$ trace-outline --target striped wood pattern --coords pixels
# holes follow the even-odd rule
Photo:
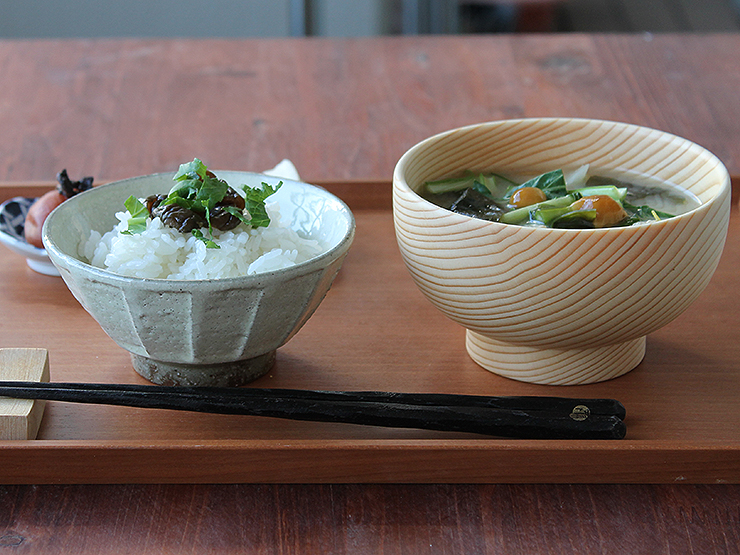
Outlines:
[[[560,119],[529,119],[472,126],[436,136],[412,148],[399,162],[394,177],[394,219],[401,252],[416,284],[436,307],[468,330],[467,344],[470,355],[485,368],[510,378],[539,383],[571,385],[605,380],[629,371],[639,363],[644,352],[644,337],[675,319],[699,296],[712,276],[725,242],[730,208],[730,183],[726,170],[716,157],[683,139],[650,129],[599,121]],[[415,194],[425,180],[454,175],[467,169],[496,171],[503,174],[541,173],[558,168],[574,168],[589,162],[597,175],[626,173],[652,176],[684,187],[701,199],[703,206],[685,215],[646,226],[588,230],[560,230],[515,226],[464,217],[438,207]]]

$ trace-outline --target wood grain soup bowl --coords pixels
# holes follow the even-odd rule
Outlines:
[[[730,207],[730,180],[727,170],[714,155],[692,142],[664,132],[628,124],[582,119],[545,118],[489,122],[444,132],[420,142],[405,153],[395,167],[393,182],[394,224],[400,251],[413,280],[426,297],[445,315],[466,328],[466,349],[473,360],[485,369],[505,377],[533,383],[570,385],[593,383],[621,376],[638,366],[645,354],[646,336],[671,322],[694,302],[710,280],[721,256],[728,226]],[[417,194],[425,182],[471,171],[493,171],[504,175],[539,174],[558,169],[572,169],[589,163],[592,175],[649,176],[683,187],[698,197],[702,205],[682,215],[639,226],[595,229],[557,229],[517,226],[465,216],[434,205]]]
[[[288,268],[224,279],[179,280],[126,277],[91,265],[78,253],[80,244],[88,239],[91,229],[103,234],[119,223],[114,213],[123,211],[123,203],[131,194],[140,199],[156,193],[168,193],[173,183],[171,173],[142,176],[100,186],[71,198],[56,209],[44,223],[43,242],[51,259],[74,296],[118,345],[130,352],[135,371],[155,383],[169,385],[237,386],[247,383],[268,372],[274,360],[276,350],[295,334],[316,310],[328,291],[353,241],[356,223],[348,207],[338,198],[321,188],[304,183],[249,173],[220,171],[216,174],[233,186],[284,183],[274,198],[279,202],[281,216],[302,236],[320,240],[325,248],[322,253]]]

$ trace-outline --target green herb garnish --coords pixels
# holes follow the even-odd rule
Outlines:
[[[266,211],[265,200],[279,190],[283,183],[280,181],[274,188],[267,183],[263,182],[261,188],[252,188],[246,185],[242,185],[245,192],[246,209],[251,216],[250,225],[253,227],[266,227],[270,224],[270,219]]]
[[[128,228],[121,233],[128,234],[138,234],[146,231],[149,213],[145,205],[132,195],[124,203],[124,205],[131,217],[128,219]]]
[[[200,240],[205,244],[207,248],[220,249],[220,246],[213,241],[213,240],[208,238],[203,235],[202,231],[198,229],[195,229],[190,232],[194,237]]]
[[[267,227],[270,222],[265,205],[265,200],[283,186],[281,181],[275,187],[263,182],[260,187],[254,188],[244,185],[245,196],[243,205],[237,193],[224,181],[214,175],[201,160],[196,158],[191,162],[181,165],[173,178],[175,183],[166,197],[150,197],[147,201],[147,205],[153,208],[151,214],[144,204],[132,196],[124,204],[130,215],[128,228],[124,233],[131,234],[140,233],[146,230],[147,218],[156,216],[161,218],[164,223],[182,232],[188,232],[205,243],[208,248],[219,248],[213,239],[213,227],[223,230],[232,229],[241,223],[255,227]],[[199,228],[208,227],[207,237]],[[231,216],[224,219],[224,212]]]
[[[248,212],[246,216],[243,211],[234,206],[227,206],[223,209],[233,216],[237,218],[243,223],[247,225],[251,225],[252,221]]]
[[[207,172],[207,166],[202,161],[196,158],[191,162],[181,164],[173,179],[176,181],[180,181],[186,179],[205,179]]]
[[[207,167],[197,158],[190,163],[181,165],[174,178],[176,182],[168,196],[162,203],[162,205],[174,204],[198,214],[204,217],[208,224],[209,233],[212,237],[213,231],[210,219],[211,213],[218,203],[224,199],[229,188],[228,184],[224,181],[207,172]]]

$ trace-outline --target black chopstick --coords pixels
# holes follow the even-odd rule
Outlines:
[[[14,381],[0,382],[0,389],[6,387],[14,388],[27,387],[37,390],[49,388],[55,390],[81,391],[88,395],[98,391],[111,396],[115,391],[123,394],[174,397],[216,398],[224,401],[233,398],[240,401],[248,399],[290,399],[330,401],[351,403],[358,402],[376,402],[432,406],[460,406],[545,412],[554,416],[570,416],[576,407],[586,407],[591,415],[615,416],[623,420],[626,415],[625,407],[615,399],[586,399],[539,396],[488,396],[453,394],[384,392],[374,391],[331,391],[284,389],[199,387],[176,386],[168,387],[132,384],[58,383],[18,382]],[[84,400],[73,400],[80,403]]]
[[[496,397],[467,395],[378,392],[313,391],[284,389],[274,389],[162,386],[126,384],[43,383],[3,381],[0,385],[0,396],[84,403],[103,404],[227,414],[236,414],[328,422],[338,422],[379,426],[464,432],[494,436],[530,439],[620,439],[625,436],[624,407],[617,401],[609,399],[573,399],[558,397]]]

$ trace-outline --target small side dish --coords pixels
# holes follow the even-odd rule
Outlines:
[[[33,270],[44,275],[59,276],[58,271],[49,259],[41,240],[42,226],[49,213],[64,201],[82,191],[92,187],[93,177],[86,177],[79,181],[73,181],[69,178],[66,169],[57,174],[57,188],[44,194],[39,198],[21,196],[12,198],[0,204],[0,242],[16,253],[26,258],[28,266]]]
[[[44,222],[52,210],[71,197],[93,187],[94,177],[86,177],[78,181],[72,181],[67,174],[68,170],[64,169],[56,175],[58,184],[55,190],[49,191],[33,202],[26,215],[24,227],[24,236],[28,243],[38,248],[43,248],[42,237],[42,228]]]

